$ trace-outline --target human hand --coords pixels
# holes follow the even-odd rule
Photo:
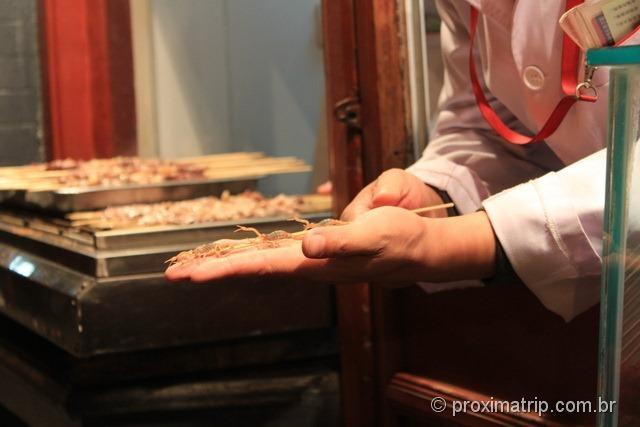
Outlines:
[[[405,209],[394,207],[382,207],[365,212],[347,225],[316,228],[309,231],[302,241],[294,241],[289,245],[277,248],[250,251],[221,258],[205,259],[198,263],[172,266],[164,273],[169,280],[188,280],[199,282],[242,278],[247,279],[288,278],[333,283],[372,281],[394,283],[422,281],[445,281],[487,277],[492,274],[495,252],[493,232],[485,213],[481,212],[459,217],[438,219],[423,218]]]
[[[384,206],[395,206],[411,210],[423,207],[438,205],[443,203],[442,198],[430,187],[426,185],[414,175],[401,169],[389,169],[383,173],[374,181],[365,187],[344,210],[341,217],[344,220],[352,220],[370,210]],[[447,217],[446,209],[429,212],[426,216],[433,217]]]
[[[329,195],[332,193],[333,187],[332,183],[331,181],[327,181],[317,186],[316,191],[317,194],[325,195]]]

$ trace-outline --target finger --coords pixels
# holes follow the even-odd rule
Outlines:
[[[371,198],[365,200],[353,200],[345,209],[340,216],[340,219],[344,221],[351,221],[372,209]]]
[[[371,203],[372,197],[372,189],[375,183],[371,183],[362,190],[351,202],[344,210],[339,218],[345,221],[351,221],[373,208]]]
[[[326,181],[318,186],[316,190],[316,193],[320,194],[327,195],[331,194],[333,188],[332,183],[331,181]]]
[[[243,281],[261,282],[284,277],[288,279],[302,279],[322,283],[345,283],[376,279],[381,280],[385,277],[374,265],[373,258],[369,255],[338,258],[312,259],[306,258],[302,253],[300,244],[294,247],[266,249],[250,253],[243,253],[220,258],[203,259],[189,270],[187,278],[182,271],[180,280],[187,279],[197,283],[210,282],[214,281],[218,282]],[[173,274],[174,266],[168,274]]]
[[[377,233],[372,233],[367,228],[365,223],[353,223],[338,227],[332,227],[320,228],[312,230],[305,236],[302,242],[302,251],[305,256],[312,259],[333,258],[345,257],[361,255],[366,255],[370,256],[378,254],[382,248],[381,244],[376,238]]]
[[[167,268],[164,274],[166,279],[173,282],[178,281],[189,280],[191,272],[196,266],[198,262],[194,260],[194,261],[183,263],[177,263],[172,265]]]
[[[208,259],[200,264],[190,272],[190,279],[195,282],[201,282],[212,281],[230,277],[240,277],[282,275],[290,275],[296,273],[306,261],[311,261],[304,257],[300,249],[300,244],[278,248],[261,250],[249,253],[241,253],[219,258]]]
[[[375,182],[372,192],[371,205],[371,209],[383,206],[402,206],[402,201],[406,198],[410,184],[406,172],[400,169],[390,169],[382,174]]]
[[[269,249],[260,251],[256,256],[234,255],[223,258],[211,259],[201,264],[191,272],[190,280],[196,283],[240,281],[250,280],[254,282],[268,281],[281,277],[285,277],[289,280],[302,279],[314,282],[332,284],[357,282],[375,277],[371,274],[370,257],[355,256],[351,258],[317,259],[304,258],[298,246],[298,252],[289,254],[278,249]]]
[[[248,269],[246,265],[244,266],[236,261],[232,261],[236,258],[240,258],[243,259],[247,255],[243,254],[242,255],[230,256],[219,258],[213,258],[202,263],[191,271],[189,278],[194,282],[205,282],[219,280],[226,278],[240,276],[239,271],[242,270],[246,271]]]

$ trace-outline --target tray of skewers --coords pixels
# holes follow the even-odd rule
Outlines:
[[[99,210],[72,212],[59,218],[32,212],[9,210],[0,210],[0,230],[67,247],[85,247],[91,250],[116,250],[177,245],[207,241],[212,239],[234,237],[237,225],[266,227],[267,229],[296,228],[290,221],[294,216],[313,220],[325,218],[330,215],[332,204],[330,196],[314,195],[278,195],[274,197],[267,197],[255,191],[247,190],[235,195],[226,190],[219,196],[206,196],[201,198],[145,204],[115,206]]]
[[[37,208],[60,213],[94,210],[114,206],[191,199],[208,196],[220,196],[225,190],[234,193],[255,189],[258,179],[273,174],[308,172],[311,168],[303,161],[293,157],[269,157],[261,153],[239,152],[170,160],[156,159],[143,159],[135,157],[122,157],[84,161],[64,160],[24,166],[0,168],[0,203],[17,207]]]

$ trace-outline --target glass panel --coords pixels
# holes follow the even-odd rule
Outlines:
[[[602,49],[588,53],[588,61],[594,65],[614,65],[610,72],[609,115],[608,175],[604,231],[602,306],[601,325],[599,394],[604,401],[617,401],[613,411],[599,413],[598,424],[602,426],[626,426],[637,425],[640,420],[637,402],[640,395],[640,385],[637,372],[640,367],[640,164],[638,145],[640,122],[640,63],[640,46],[630,48]]]

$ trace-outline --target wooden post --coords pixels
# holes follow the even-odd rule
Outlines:
[[[335,107],[346,100],[352,100],[357,106],[359,94],[354,8],[353,0],[323,0],[323,16],[324,58],[326,78],[326,108],[330,154],[330,166],[334,197],[334,210],[337,216],[363,187],[362,156],[362,141],[360,129],[336,120]],[[369,284],[358,284],[337,287],[338,320],[340,331],[341,379],[343,418],[345,426],[370,426],[375,422],[373,351],[371,344],[371,321],[369,309]]]
[[[354,0],[356,11],[357,45],[362,117],[363,149],[363,167],[365,182],[370,182],[385,170],[392,168],[404,168],[408,166],[412,145],[409,140],[408,116],[408,83],[406,79],[405,30],[398,0]]]
[[[400,22],[397,2],[382,0],[324,0],[323,13],[328,124],[331,153],[331,173],[337,215],[366,183],[370,182],[386,169],[406,166],[408,130],[406,125],[405,88]],[[390,425],[384,395],[385,381],[392,375],[393,351],[385,351],[385,342],[392,330],[385,327],[372,311],[385,309],[384,294],[367,284],[340,285],[337,290],[338,318],[341,336],[342,392],[345,426]],[[358,117],[349,124],[336,119],[335,108],[346,101],[353,105]]]

